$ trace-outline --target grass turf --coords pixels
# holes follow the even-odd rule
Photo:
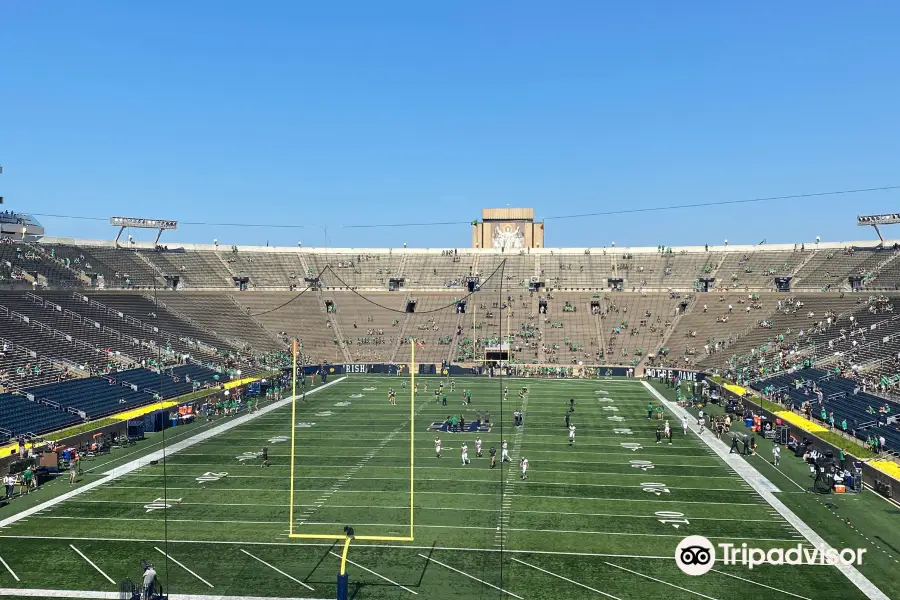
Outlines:
[[[668,414],[676,433],[673,444],[655,444],[656,421],[647,421],[646,406],[653,398],[638,381],[613,380],[587,381],[509,380],[510,400],[501,406],[500,380],[457,378],[446,408],[434,402],[435,378],[419,378],[415,428],[415,541],[411,543],[353,543],[349,568],[352,597],[379,599],[420,595],[430,599],[510,597],[543,598],[608,596],[628,600],[731,597],[737,589],[762,597],[862,599],[862,594],[833,567],[717,567],[717,572],[693,578],[681,574],[673,560],[675,546],[685,535],[704,535],[715,542],[731,540],[765,548],[792,546],[805,541],[694,435],[682,436],[679,424]],[[0,553],[21,581],[0,567],[0,587],[116,591],[116,587],[72,548],[77,548],[114,581],[139,577],[141,559],[153,560],[168,590],[175,593],[334,598],[340,548],[323,541],[289,539],[290,431],[296,430],[294,532],[340,534],[344,525],[353,525],[358,535],[400,536],[409,534],[410,441],[409,400],[399,378],[354,376],[298,402],[296,423],[291,424],[290,407],[281,408],[168,457],[164,465],[145,466],[1,530]],[[843,546],[818,517],[817,499],[751,461],[782,490],[779,496],[833,544]],[[485,458],[474,458],[474,434],[433,433],[427,426],[454,413],[473,421],[479,411],[489,411],[494,429],[481,435]],[[487,448],[508,439],[513,463],[490,470]],[[569,398],[575,398],[576,444],[570,447],[564,420]],[[86,479],[99,477],[132,458],[121,451],[108,465],[96,465]],[[211,426],[201,422],[189,429],[168,431],[169,441]],[[525,426],[513,428],[511,414],[515,407],[525,408]],[[519,479],[518,459],[526,455],[530,464],[528,481]],[[463,467],[458,455],[461,442],[467,442],[472,463]],[[263,469],[256,455],[266,445],[271,467]],[[462,388],[472,390],[473,404],[461,406]],[[443,439],[443,459],[435,458],[434,437]],[[36,502],[33,497],[12,502],[11,511]],[[387,388],[397,390],[398,406],[387,404]],[[520,385],[530,388],[525,404],[516,400]],[[59,491],[40,491],[41,502]],[[52,490],[69,491],[58,481]],[[159,509],[163,497],[172,508]]]

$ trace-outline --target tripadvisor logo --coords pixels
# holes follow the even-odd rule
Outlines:
[[[708,539],[702,536],[690,536],[683,539],[676,548],[675,555],[676,564],[683,573],[692,576],[702,575],[712,570],[717,560],[724,565],[741,565],[750,569],[762,565],[801,565],[846,566],[862,564],[862,557],[866,550],[847,548],[839,550],[825,545],[808,546],[800,544],[786,548],[771,548],[767,549],[750,547],[744,542],[740,546],[730,543],[721,543],[714,546]]]

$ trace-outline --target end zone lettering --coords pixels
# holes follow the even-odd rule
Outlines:
[[[693,371],[687,371],[659,368],[651,368],[646,370],[646,372],[650,378],[669,378],[676,377],[682,381],[699,381],[698,373]]]
[[[364,374],[369,372],[369,365],[363,364],[345,364],[343,368],[344,368],[344,373],[349,373]]]

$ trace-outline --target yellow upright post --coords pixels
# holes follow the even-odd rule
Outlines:
[[[506,338],[507,346],[507,373],[510,374],[511,364],[511,352],[510,329],[510,323],[511,305],[511,301],[507,301],[507,334]],[[502,343],[501,345],[501,351],[502,349]]]
[[[290,486],[289,520],[289,534],[293,534],[294,491],[295,458],[296,408],[296,389],[297,367],[297,338],[293,339],[293,356],[292,395],[291,429],[292,433],[291,438],[291,453]]]
[[[350,544],[353,538],[346,536],[342,552],[341,558],[340,571],[340,575],[343,576],[346,574],[346,569],[347,557],[349,550]]]
[[[411,395],[410,406],[410,537],[411,541],[414,536],[414,462],[415,450],[414,439],[415,425],[414,421],[415,411],[415,384],[414,380],[415,366],[415,352],[416,342],[414,339],[411,348],[411,356],[410,373],[411,377],[410,386]]]
[[[473,345],[473,361],[477,361],[477,346],[476,323],[476,311],[474,305],[469,307],[472,312],[473,324],[473,337],[472,341]],[[474,291],[470,297],[474,299]]]

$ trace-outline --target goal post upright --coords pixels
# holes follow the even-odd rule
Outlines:
[[[296,390],[297,368],[297,339],[294,337],[292,347],[292,363],[293,367],[292,380],[292,393],[291,404],[292,408],[291,415],[291,450],[290,473],[290,490],[289,513],[289,536],[293,535],[294,520],[293,516],[294,512],[294,489],[295,467],[295,448],[296,426]]]
[[[415,357],[416,340],[414,339],[411,345],[410,376],[410,449],[409,453],[410,461],[410,526],[409,540],[412,541],[414,536],[414,466],[415,446],[414,442],[415,422],[415,372],[416,368]]]

